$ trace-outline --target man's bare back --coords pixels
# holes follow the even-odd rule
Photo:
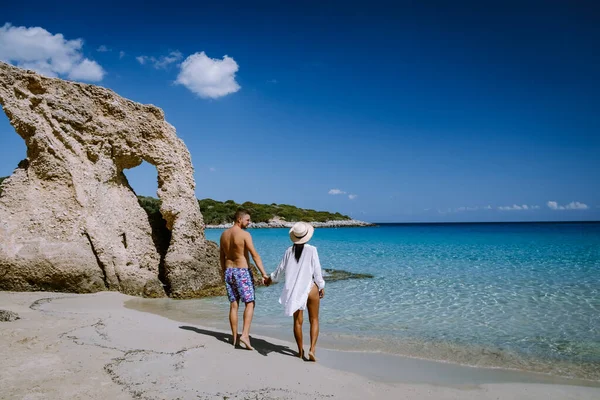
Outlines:
[[[232,227],[223,232],[220,239],[220,255],[221,267],[224,271],[227,268],[248,268],[250,264],[250,254],[263,277],[266,277],[266,273],[262,264],[262,261],[255,248],[250,234],[244,230],[250,223],[250,216],[246,214],[240,218]]]
[[[228,229],[221,235],[220,244],[224,258],[224,267],[222,264],[222,268],[230,268],[234,267],[241,268],[249,268],[249,254],[246,242],[251,239],[250,234],[236,225]]]

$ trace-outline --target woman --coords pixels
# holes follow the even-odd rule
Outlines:
[[[325,283],[322,276],[321,267],[316,247],[307,244],[314,232],[313,226],[304,222],[298,222],[290,229],[289,234],[293,245],[287,249],[278,267],[270,276],[272,282],[277,282],[281,274],[285,272],[285,284],[279,302],[284,305],[286,315],[293,316],[294,326],[294,335],[298,348],[299,357],[304,359],[302,328],[303,320],[303,312],[307,307],[310,324],[310,347],[308,355],[310,361],[316,361],[315,354],[315,348],[319,331],[319,311],[320,299],[324,297],[324,289]]]

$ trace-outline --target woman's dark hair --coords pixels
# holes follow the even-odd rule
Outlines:
[[[304,246],[304,244],[294,244],[293,247],[294,256],[297,262],[299,262]]]

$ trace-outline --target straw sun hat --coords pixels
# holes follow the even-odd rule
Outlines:
[[[308,223],[302,222],[296,222],[292,227],[289,232],[290,237],[291,241],[295,244],[302,244],[306,243],[310,240],[313,235],[314,231],[314,227]]]

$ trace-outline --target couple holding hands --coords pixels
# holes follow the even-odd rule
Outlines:
[[[234,225],[222,233],[220,240],[220,263],[223,270],[230,307],[229,318],[234,346],[241,342],[247,349],[252,350],[249,334],[255,303],[253,276],[249,268],[251,256],[262,275],[263,284],[268,285],[278,282],[283,273],[285,277],[285,283],[279,301],[284,307],[286,316],[293,316],[293,330],[298,349],[298,356],[304,360],[302,328],[304,310],[308,308],[308,315],[310,323],[310,346],[308,356],[309,361],[316,361],[315,349],[319,331],[319,310],[320,300],[324,295],[324,282],[316,246],[307,244],[314,232],[313,225],[298,221],[288,232],[293,244],[285,252],[277,269],[269,275],[265,271],[261,259],[253,245],[251,236],[246,230],[250,223],[250,216],[247,211],[241,210],[234,215]],[[240,300],[245,303],[242,334],[238,337],[238,309]]]

